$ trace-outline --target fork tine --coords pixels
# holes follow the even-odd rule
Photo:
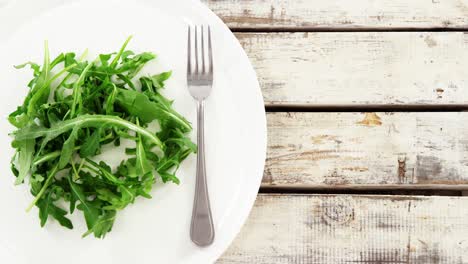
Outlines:
[[[201,74],[206,74],[206,67],[205,50],[205,34],[203,25],[201,25],[201,51],[202,55],[201,57],[202,69]]]
[[[200,71],[199,70],[199,58],[198,41],[198,26],[195,26],[195,58],[195,75],[198,75]]]
[[[212,27],[208,26],[208,51],[209,63],[209,67],[208,74],[213,75],[213,54],[212,45],[211,32],[211,28]]]
[[[191,39],[191,27],[189,24],[188,29],[188,46],[187,44],[188,49],[188,53],[187,58],[188,56],[187,67],[187,77],[190,77],[192,73],[192,62],[191,60],[192,56],[191,52],[192,48]]]

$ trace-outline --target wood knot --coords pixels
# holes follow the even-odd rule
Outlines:
[[[340,197],[335,197],[333,198],[327,199],[324,201],[322,201],[321,208],[322,218],[328,225],[333,226],[339,226],[346,225],[354,220],[355,216],[353,200],[348,198]]]
[[[361,121],[356,124],[358,124],[366,126],[381,126],[382,124],[381,118],[375,113],[365,113],[364,119]]]

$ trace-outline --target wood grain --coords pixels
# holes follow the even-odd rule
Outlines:
[[[468,263],[468,205],[468,197],[426,197],[402,196],[293,195],[286,196],[278,195],[259,195],[249,219],[240,234],[230,248],[218,262],[220,264],[237,264],[244,263],[267,264],[280,263],[287,264],[305,263],[309,264],[338,263],[351,263],[374,264],[378,263],[401,264],[405,263],[444,264],[457,264]]]
[[[230,28],[241,29],[277,29],[290,28],[302,30],[332,29],[336,30],[357,29],[414,29],[437,28],[449,28],[462,29],[468,26],[468,1],[464,0],[382,0],[378,1],[368,0],[330,0],[326,1],[314,0],[203,0]]]
[[[427,188],[468,189],[468,130],[466,126],[468,119],[468,112],[425,112],[413,113],[398,112],[394,113],[271,113],[267,114],[269,140],[266,167],[263,182],[263,187],[326,188]]]
[[[362,106],[414,105],[418,106],[431,105],[468,105],[468,34],[457,32],[432,32],[420,33],[394,32],[388,33],[378,32],[376,33],[237,33],[238,38],[248,54],[257,72],[263,91],[265,101],[268,106],[280,105],[287,106]]]

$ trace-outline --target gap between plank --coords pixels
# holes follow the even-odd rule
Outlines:
[[[459,186],[449,185],[445,186],[437,185],[412,185],[404,186],[397,185],[393,186],[303,186],[299,187],[283,186],[262,186],[259,193],[274,194],[345,194],[368,195],[421,195],[430,196],[434,195],[441,196],[460,196],[467,195],[468,186]],[[428,105],[358,105],[321,105],[299,104],[267,104],[265,108],[267,112],[459,112],[468,111],[468,104]],[[344,32],[443,32],[447,31],[456,32],[468,32],[468,29],[440,28],[423,29],[415,28],[376,29],[322,28],[313,28],[309,29],[299,28],[257,28],[253,29],[237,28],[232,28],[233,31],[240,32]]]
[[[278,187],[261,187],[259,193],[263,194],[329,194],[356,195],[393,195],[397,196],[401,195],[405,195],[430,196],[466,196],[466,191],[453,190],[423,189],[365,189],[356,189],[334,188],[333,187],[327,188],[317,188],[311,189],[302,187],[300,188],[296,188],[288,187],[284,188]]]
[[[301,104],[295,105],[290,104],[278,105],[266,104],[265,107],[266,112],[463,112],[468,111],[468,105],[299,105]]]
[[[332,27],[334,28],[326,27],[261,27],[251,28],[235,27],[231,27],[230,30],[237,33],[278,33],[289,32],[300,33],[304,32],[313,33],[325,33],[329,32],[333,33],[362,32],[370,33],[377,32],[468,32],[468,28],[463,27],[459,28],[438,27],[430,28],[415,28],[407,27],[385,28],[360,28],[338,27]]]

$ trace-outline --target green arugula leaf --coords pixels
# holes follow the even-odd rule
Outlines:
[[[58,165],[60,169],[64,168],[70,161],[75,150],[75,141],[77,140],[77,136],[79,129],[80,128],[74,128],[71,133],[67,140],[64,143]]]
[[[73,225],[71,221],[67,218],[64,216],[68,214],[67,213],[66,211],[56,206],[54,203],[55,200],[53,198],[54,192],[50,191],[46,197],[46,198],[42,199],[37,202],[37,205],[39,209],[39,216],[41,221],[40,223],[41,227],[44,227],[48,219],[49,215],[53,217],[63,226],[69,229],[73,229]]]
[[[96,127],[94,128],[104,127],[108,125],[125,128],[136,132],[144,136],[153,143],[162,148],[162,142],[158,139],[156,135],[145,129],[135,124],[115,116],[95,115],[83,115],[76,118],[54,124],[51,128],[46,128],[32,125],[19,130],[13,133],[17,140],[35,139],[41,137],[46,137],[47,140],[51,140],[68,131],[75,128],[79,128]]]
[[[113,175],[113,174],[110,167],[108,165],[101,161],[99,164],[89,159],[86,159],[86,162],[90,164],[95,169],[97,169],[97,171],[102,177],[103,178],[114,184],[119,185],[124,184],[124,182]]]
[[[141,92],[123,89],[119,89],[116,98],[116,102],[119,106],[128,111],[130,115],[138,117],[143,123],[148,123],[154,120],[158,117],[156,110],[157,106],[150,101],[148,97],[141,93]]]
[[[94,131],[90,136],[85,139],[83,145],[81,146],[80,153],[80,157],[83,158],[94,156],[97,152],[100,147],[101,133],[102,128],[99,128],[94,130]]]
[[[168,71],[170,72],[165,72],[155,75],[154,74],[151,78],[154,87],[158,88],[156,89],[160,89],[164,88],[165,84],[165,81],[169,79],[172,75],[172,71]]]
[[[49,214],[49,207],[51,203],[51,200],[52,192],[49,192],[49,195],[44,199],[39,200],[36,205],[39,207],[39,216],[41,221],[40,222],[41,227],[43,227],[47,221]]]
[[[30,120],[26,113],[25,112],[23,107],[18,107],[16,111],[13,112],[9,115],[8,120],[11,124],[18,128],[21,128],[26,126]]]
[[[58,169],[58,164],[54,164],[47,173],[47,179],[42,186],[41,185],[39,190],[39,184],[37,187],[38,190],[34,200],[32,202],[27,208],[26,211],[29,212],[33,207],[42,197],[52,183],[52,182],[55,178],[56,173],[57,175]],[[32,189],[35,194],[36,190],[34,190],[34,185],[32,185],[33,189]],[[32,184],[37,183],[39,182],[37,181],[33,181]]]
[[[15,182],[15,184],[20,184],[23,182],[30,170],[32,165],[34,153],[35,141],[34,139],[28,139],[26,140],[20,141],[18,149],[18,165],[19,169],[18,172],[18,176]]]
[[[130,114],[137,117],[145,123],[157,120],[164,124],[168,124],[179,128],[183,131],[189,131],[192,129],[189,123],[182,117],[178,114],[164,106],[151,101],[146,95],[140,92],[130,90],[120,89],[118,94],[116,98],[116,102]]]
[[[73,225],[68,216],[68,212],[59,206],[64,204],[71,214],[78,212],[83,214],[87,229],[83,237],[93,234],[96,238],[104,238],[112,229],[118,211],[137,201],[138,197],[151,198],[151,192],[158,176],[165,182],[181,183],[176,175],[179,166],[191,153],[195,153],[197,148],[188,135],[192,130],[191,124],[173,108],[173,101],[162,94],[165,83],[172,75],[170,71],[134,79],[145,65],[157,57],[151,52],[136,53],[127,49],[131,36],[125,42],[117,52],[98,55],[96,59],[87,61],[87,49],[77,59],[76,52],[64,52],[51,60],[47,42],[44,48],[44,59],[42,65],[30,61],[15,67],[19,69],[27,67],[31,68],[33,77],[25,86],[28,92],[22,104],[8,116],[8,120],[16,129],[12,134],[12,146],[16,151],[11,161],[11,169],[16,178],[15,184],[27,182],[34,197],[27,211],[36,206],[39,210],[40,224],[43,228],[50,219],[54,219],[66,228],[72,229]],[[126,149],[127,158],[121,159],[119,167],[113,168],[98,156],[102,149],[118,145],[134,141],[135,147]]]
[[[136,159],[137,171],[136,169],[137,174],[141,175],[142,176],[152,172],[154,168],[152,167],[151,163],[147,160],[146,156],[146,152],[144,146],[143,147],[143,142],[140,135],[139,134],[139,138],[137,142],[136,151]]]
[[[41,72],[40,68],[42,67],[36,63],[32,62],[28,62],[23,64],[14,66],[17,69],[22,69],[29,65],[32,70],[33,68],[33,72],[35,77],[39,76]]]
[[[122,162],[119,167],[118,170],[119,175],[125,175],[126,177],[135,178],[136,178],[142,175],[139,173],[138,172],[136,164],[136,158],[131,158],[123,162],[122,160]]]
[[[103,216],[98,219],[93,227],[85,233],[84,232],[83,237],[85,237],[92,233],[94,233],[95,237],[99,238],[103,238],[105,237],[107,233],[111,231],[116,217],[116,211],[107,211]]]
[[[69,229],[73,229],[73,225],[71,221],[66,217],[64,216],[68,213],[66,211],[58,207],[53,204],[52,203],[49,207],[49,215],[50,215],[56,219],[60,224],[61,225]]]
[[[87,198],[82,189],[81,186],[75,183],[68,176],[68,180],[70,185],[71,194],[79,201],[80,201],[80,205],[77,208],[83,211],[88,229],[90,230],[94,227],[97,222],[99,218],[99,209],[94,206]]]
[[[26,99],[28,116],[33,116],[36,112],[39,105],[45,103],[48,97],[50,89],[47,85],[50,77],[50,73],[51,67],[50,62],[50,58],[48,44],[46,40],[44,51],[45,55],[44,58],[44,62],[40,73],[35,82],[35,86],[32,89],[30,95]]]

